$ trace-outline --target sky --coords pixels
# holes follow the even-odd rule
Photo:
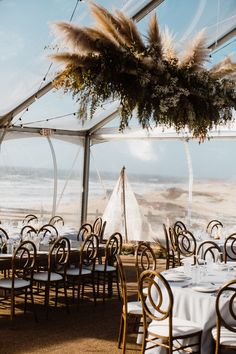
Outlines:
[[[0,84],[0,116],[43,84],[43,79],[48,70],[50,63],[48,56],[53,50],[49,48],[54,45],[55,41],[50,28],[50,23],[59,20],[69,20],[76,4],[76,0],[1,0],[0,5],[0,43],[1,47],[0,56],[1,77]],[[185,150],[183,144],[178,141],[174,142],[142,141],[105,143],[92,147],[95,163],[91,162],[91,169],[95,169],[95,165],[105,171],[117,171],[125,164],[132,173],[162,174],[183,176],[187,173],[187,167]],[[219,34],[236,24],[236,0],[165,0],[158,8],[157,12],[159,24],[162,29],[167,25],[174,34],[180,48],[199,30],[207,26],[209,42],[216,39]],[[196,143],[190,143],[189,147],[192,157],[194,172],[197,177],[234,178],[236,171],[233,154],[235,142],[210,141],[200,145]],[[35,160],[39,161],[40,166],[51,166],[52,162],[47,142],[38,140],[37,145],[32,141],[16,143],[12,141],[3,144],[0,156],[0,165],[28,166]],[[28,125],[32,122],[75,112],[77,108],[76,102],[61,92],[52,91],[29,107],[28,111],[21,115],[22,122]],[[61,164],[68,168],[72,165],[70,157],[75,155],[75,147],[54,142]],[[88,1],[84,0],[78,4],[72,21],[82,25],[92,22],[88,10]],[[130,12],[133,6],[137,7],[148,0],[113,1],[105,0],[98,2],[110,10],[122,5]],[[217,62],[236,49],[236,42],[231,39],[230,44],[218,51],[213,52],[212,63]],[[65,127],[60,119],[50,122],[55,125],[61,124],[62,128],[75,129],[79,124],[75,117],[71,116],[65,122]],[[141,21],[138,26],[141,33],[145,34],[148,18]],[[54,65],[50,70],[47,79],[53,78],[57,70]],[[19,116],[13,121],[19,124]]]

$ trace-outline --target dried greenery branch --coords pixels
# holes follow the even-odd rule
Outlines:
[[[205,36],[203,32],[198,33],[186,46],[183,53],[178,53],[175,48],[173,36],[166,30],[161,33],[157,21],[156,15],[152,16],[145,41],[139,33],[134,22],[118,10],[114,16],[104,8],[92,3],[91,10],[96,22],[95,28],[77,26],[73,24],[62,22],[54,23],[53,28],[62,45],[67,47],[69,51],[51,55],[51,59],[64,63],[65,67],[59,74],[55,82],[55,88],[64,88],[64,92],[70,92],[79,102],[78,117],[84,120],[92,117],[96,109],[108,99],[118,99],[120,103],[120,131],[124,130],[128,125],[134,110],[137,109],[137,117],[140,124],[143,128],[160,125],[175,128],[179,132],[187,127],[192,136],[202,141],[208,136],[208,132],[214,127],[232,121],[232,110],[236,108],[236,98],[235,81],[236,65],[229,56],[209,70],[204,65],[209,57]]]

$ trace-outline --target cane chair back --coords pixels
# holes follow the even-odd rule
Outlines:
[[[25,227],[24,225],[20,232],[20,237],[21,241],[27,240],[28,239],[33,240],[34,237],[37,237],[37,232],[33,226],[29,225],[25,225]]]
[[[236,259],[236,233],[233,233],[225,239],[224,246],[224,259],[226,263],[229,260],[235,261]]]
[[[135,251],[135,264],[137,276],[137,279],[139,279],[141,273],[145,270],[151,270],[149,269],[155,270],[157,266],[157,263],[156,256],[152,248],[148,243],[144,242],[140,242],[137,247]]]
[[[103,224],[102,219],[101,217],[97,217],[92,226],[92,232],[98,236],[99,238],[100,236],[100,235],[102,227]]]
[[[64,220],[61,216],[57,215],[53,216],[49,221],[49,224],[52,225],[56,226],[59,225],[64,226]]]
[[[24,218],[22,223],[24,224],[22,225],[30,224],[33,220],[34,224],[36,222],[38,222],[38,217],[36,215],[32,214],[27,214]]]
[[[223,255],[220,246],[213,241],[203,241],[199,246],[197,250],[197,257],[204,260],[211,260],[214,262],[215,262],[220,259],[221,262],[223,262]]]
[[[192,257],[196,255],[197,242],[194,236],[191,232],[187,230],[182,230],[184,231],[180,231],[177,235],[177,245],[179,257],[179,261],[181,264],[181,258],[186,257]]]
[[[77,241],[83,241],[87,238],[86,237],[92,233],[92,225],[88,223],[86,223],[82,225],[79,230],[77,236]]]
[[[136,319],[135,326],[135,332],[138,333],[140,321],[142,317],[142,306],[140,301],[136,301],[128,302],[127,289],[127,283],[123,265],[120,256],[116,255],[117,268],[118,272],[118,284],[119,284],[122,303],[122,311],[120,324],[120,328],[118,340],[118,347],[120,348],[122,343],[122,353],[125,353],[126,346],[128,321],[131,320],[131,317]]]
[[[144,353],[148,342],[152,344],[151,348],[156,347],[163,347],[167,349],[167,353],[172,353],[176,349],[174,346],[175,341],[180,339],[189,338],[197,336],[199,340],[195,343],[191,344],[193,347],[200,345],[201,331],[198,325],[189,321],[181,320],[173,318],[173,303],[174,301],[171,289],[167,281],[161,274],[156,271],[150,270],[146,270],[140,275],[139,282],[139,291],[141,299],[143,311],[143,325],[144,331],[142,349],[141,353]],[[185,348],[186,350],[186,345],[181,346],[178,342],[178,350]],[[186,332],[180,327],[185,327]]]
[[[33,292],[32,287],[33,273],[35,268],[36,258],[36,248],[33,242],[29,241],[24,241],[16,248],[13,254],[12,259],[12,265],[11,274],[10,278],[0,279],[0,289],[8,290],[11,294],[11,319],[13,319],[15,312],[15,297],[19,295],[20,292],[25,291],[25,310],[26,312],[27,295],[29,290],[33,307],[33,309],[36,321],[37,319],[36,313],[34,307]]]
[[[214,237],[214,234],[218,232],[223,228],[223,224],[218,220],[214,219],[215,220],[211,220],[208,224],[206,228],[206,232],[210,235],[208,236]]]
[[[215,354],[221,353],[221,349],[228,350],[231,352],[236,352],[236,280],[234,279],[226,284],[222,287],[220,289],[217,295],[216,302],[216,328],[213,329],[212,332],[213,337],[216,343],[215,350]],[[224,299],[227,298],[227,301]]]

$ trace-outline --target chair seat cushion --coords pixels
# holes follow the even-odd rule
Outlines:
[[[173,317],[173,329],[172,331],[173,337],[179,337],[195,333],[200,332],[202,329],[199,324],[194,322],[178,318]],[[162,321],[152,321],[148,328],[149,332],[160,336],[167,337],[169,336],[169,321],[170,320],[166,319]]]
[[[104,264],[96,264],[95,267],[95,271],[102,272],[104,272],[105,266]],[[112,272],[116,271],[116,267],[108,265],[107,264],[106,271],[108,272]]]
[[[46,282],[48,281],[48,271],[42,271],[44,272],[40,272],[34,273],[33,278],[35,281],[39,281]],[[61,275],[57,273],[51,272],[50,276],[50,280],[51,282],[55,281],[59,281],[63,279],[62,275]]]
[[[66,274],[69,276],[79,276],[79,275],[83,276],[92,274],[92,271],[88,269],[82,268],[81,272],[80,269],[81,268],[68,268]]]
[[[129,314],[142,315],[142,305],[140,301],[130,301],[132,302],[127,302],[127,310]]]
[[[221,328],[220,335],[220,345],[227,346],[232,346],[236,348],[236,333],[229,330],[222,326]],[[216,327],[212,329],[212,335],[215,341],[216,341],[217,336],[217,332]],[[232,327],[235,329],[236,331],[236,327]]]
[[[30,282],[29,280],[19,279],[15,279],[14,284],[14,288],[17,289],[18,289],[30,286]],[[1,279],[0,282],[0,288],[9,289],[13,288],[12,287],[12,280],[11,278],[9,279]]]

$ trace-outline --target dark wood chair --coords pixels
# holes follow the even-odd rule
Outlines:
[[[207,224],[206,231],[209,235],[210,237],[214,237],[214,233],[219,232],[220,232],[223,227],[222,221],[221,223],[219,220],[213,219],[215,220],[212,220]]]
[[[221,249],[220,246],[213,241],[210,241],[208,240],[203,242],[198,246],[197,253],[198,258],[205,260],[209,260],[209,258],[214,262],[216,262],[219,258],[220,256],[220,261],[223,262],[223,254]]]
[[[225,262],[230,261],[236,261],[236,233],[234,233],[230,235],[225,239],[224,246],[224,258]]]
[[[24,313],[26,310],[28,295],[30,295],[32,305],[35,319],[37,322],[37,317],[34,306],[33,287],[33,273],[35,268],[36,256],[36,248],[33,242],[29,241],[23,241],[14,252],[12,258],[11,276],[0,280],[0,289],[10,293],[11,309],[10,316],[12,320],[15,315],[15,305],[16,307],[15,299],[23,293],[25,305],[24,306]]]
[[[117,285],[118,294],[120,297],[119,290],[117,272],[116,255],[119,255],[121,253],[122,245],[122,237],[120,233],[117,232],[112,234],[109,238],[106,243],[105,250],[105,257],[103,258],[101,263],[95,265],[95,272],[97,279],[97,294],[99,295],[100,284],[102,281],[103,287],[103,302],[105,301],[106,293],[106,283],[108,286],[108,294],[112,294],[112,284],[114,280]]]
[[[179,264],[181,264],[182,259],[188,257],[193,257],[193,263],[195,263],[195,258],[197,246],[197,244],[196,240],[194,236],[191,232],[187,230],[183,230],[178,233],[176,237],[177,244],[178,260]]]
[[[60,237],[52,244],[48,255],[48,259],[47,268],[41,271],[35,272],[33,276],[33,280],[38,283],[43,285],[45,289],[44,296],[44,302],[46,310],[46,317],[48,317],[49,306],[50,302],[50,291],[53,286],[56,290],[55,303],[55,307],[57,306],[59,285],[62,284],[64,291],[64,298],[67,310],[69,312],[67,297],[66,274],[69,262],[70,250],[70,244],[69,240],[65,237]]]
[[[61,216],[57,215],[53,216],[49,221],[49,224],[55,226],[59,225],[64,226],[64,220]]]

